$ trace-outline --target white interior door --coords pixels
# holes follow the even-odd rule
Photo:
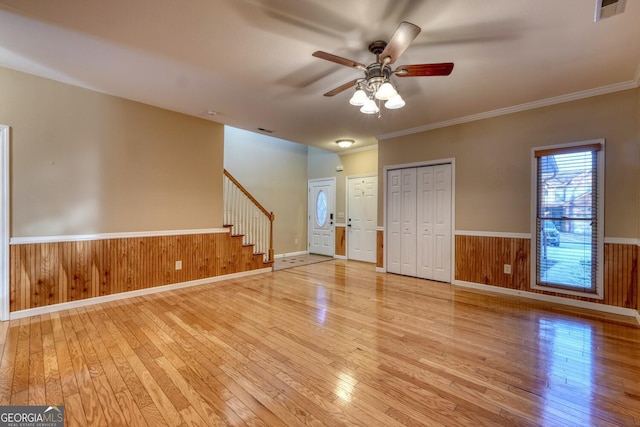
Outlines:
[[[370,262],[376,262],[376,237],[377,215],[377,176],[366,176],[364,177],[354,177],[348,179],[347,216],[347,251],[348,259]]]
[[[309,180],[309,199],[308,203],[309,221],[308,227],[309,233],[309,253],[333,256],[335,252],[334,221],[335,191],[335,178]]]
[[[0,171],[0,321],[9,320],[9,233],[9,151],[9,126],[0,125],[0,166],[2,169]]]

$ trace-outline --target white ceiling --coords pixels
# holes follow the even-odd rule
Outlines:
[[[257,132],[258,127],[273,130],[272,136],[335,151],[335,140],[344,137],[356,139],[356,147],[375,144],[378,137],[529,103],[638,85],[640,57],[640,0],[627,0],[625,13],[594,22],[596,0],[285,0],[0,0],[0,66],[11,68]],[[451,76],[396,78],[398,89],[407,102],[401,110],[382,110],[382,117],[364,115],[348,103],[352,89],[331,98],[322,94],[363,74],[359,71],[310,56],[317,49],[368,64],[376,58],[366,48],[373,40],[388,40],[403,19],[422,27],[422,31],[395,65],[446,62],[456,63]],[[210,108],[219,113],[211,117],[205,113]]]

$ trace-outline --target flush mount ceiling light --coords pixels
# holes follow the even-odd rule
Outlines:
[[[355,85],[356,91],[348,102],[352,105],[360,107],[360,111],[365,114],[374,114],[379,112],[381,102],[388,109],[400,109],[406,104],[391,81],[391,76],[404,77],[433,76],[447,76],[453,71],[454,63],[442,63],[407,65],[398,66],[394,71],[390,67],[398,58],[421,31],[420,27],[408,22],[402,22],[388,43],[381,40],[372,42],[367,49],[376,56],[376,61],[368,66],[358,62],[321,51],[314,52],[312,56],[350,67],[357,68],[365,72],[364,78],[355,79],[324,94],[324,96],[333,96]]]
[[[351,147],[354,143],[355,141],[352,139],[341,139],[336,141],[335,141],[338,146],[342,148],[347,148]]]

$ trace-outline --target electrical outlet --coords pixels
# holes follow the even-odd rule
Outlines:
[[[294,240],[294,244],[297,245],[298,245],[299,241],[298,238],[295,238]]]
[[[175,270],[181,270],[182,268],[182,261],[180,260],[175,262]]]
[[[511,274],[512,272],[512,270],[511,265],[507,264],[504,264],[504,273],[507,274]]]

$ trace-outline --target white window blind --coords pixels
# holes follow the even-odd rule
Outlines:
[[[600,168],[599,162],[602,143],[588,144],[538,150],[534,151],[536,168],[535,247],[536,256],[535,273],[535,282],[537,287],[549,287],[584,293],[598,293],[599,272],[601,261],[602,235],[599,222],[599,205],[602,196],[599,192]]]

